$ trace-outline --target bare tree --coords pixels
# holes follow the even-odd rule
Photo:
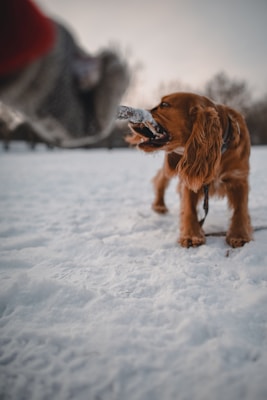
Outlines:
[[[246,82],[232,79],[229,78],[225,72],[219,72],[209,81],[205,84],[204,94],[208,97],[219,103],[226,104],[232,107],[237,109],[242,112],[246,111],[251,102],[251,95]]]
[[[251,134],[251,138],[252,144],[267,144],[267,94],[263,98],[252,104],[250,108],[249,107],[245,114],[249,130]]]

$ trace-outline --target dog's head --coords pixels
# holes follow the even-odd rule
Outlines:
[[[192,191],[198,191],[203,185],[211,182],[215,175],[221,159],[222,135],[222,115],[219,116],[218,109],[215,104],[205,97],[190,93],[175,93],[170,95],[163,97],[161,103],[150,111],[154,119],[158,125],[157,130],[148,124],[129,124],[132,134],[127,139],[128,142],[137,146],[144,151],[149,152],[163,150],[169,153],[174,152],[181,155],[181,158],[177,168],[180,177]]]

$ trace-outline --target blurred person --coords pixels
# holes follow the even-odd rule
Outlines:
[[[31,138],[43,141],[48,144],[66,147],[78,147],[92,144],[109,135],[114,125],[117,107],[127,87],[129,80],[128,67],[115,52],[107,49],[95,56],[90,55],[80,48],[70,31],[61,24],[47,17],[36,5],[32,0],[0,0],[0,130],[5,140],[10,140],[15,130],[22,127]]]

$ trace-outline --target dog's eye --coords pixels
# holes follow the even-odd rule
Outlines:
[[[160,105],[161,108],[165,108],[170,107],[170,104],[166,102],[162,102]]]

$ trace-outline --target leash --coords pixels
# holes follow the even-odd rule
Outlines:
[[[229,145],[230,142],[232,138],[231,133],[231,121],[228,115],[227,120],[227,125],[225,131],[223,135],[223,141],[221,149],[221,154],[225,154],[223,153],[228,149]],[[203,186],[204,197],[203,204],[204,216],[199,222],[200,226],[202,227],[208,214],[209,208],[209,188],[208,184]],[[238,123],[237,122],[238,128],[239,132],[240,131]]]
[[[225,231],[218,231],[220,232],[215,232],[205,233],[205,236],[208,237],[222,237],[226,236],[227,232]],[[267,230],[267,225],[262,225],[264,226],[256,226],[251,228],[253,228],[253,232],[264,231],[262,230]]]
[[[208,185],[204,185],[203,188],[204,195],[203,206],[204,213],[205,213],[203,218],[199,221],[200,226],[202,227],[208,214],[209,208],[209,187]]]

